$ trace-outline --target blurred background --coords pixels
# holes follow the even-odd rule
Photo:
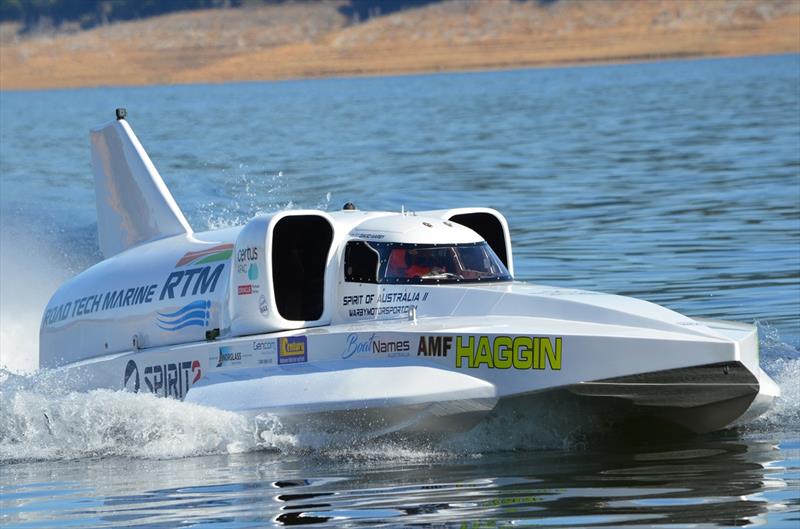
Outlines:
[[[319,1],[229,0],[0,0],[0,88],[4,90],[67,87],[212,82],[513,68],[545,65],[635,61],[688,57],[774,54],[800,51],[800,2],[793,0],[341,0]]]

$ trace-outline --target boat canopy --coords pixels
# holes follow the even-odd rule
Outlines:
[[[367,241],[357,240],[348,242],[345,251],[345,280],[349,282],[395,284],[484,282],[497,281],[510,281],[512,276],[489,245],[484,241],[472,243],[450,244],[425,244]]]

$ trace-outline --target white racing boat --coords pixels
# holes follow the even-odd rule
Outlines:
[[[40,332],[40,367],[67,370],[82,381],[82,387],[143,391],[251,415],[274,414],[286,425],[381,434],[439,435],[469,430],[504,406],[536,407],[542,396],[559,394],[608,405],[628,417],[655,417],[697,433],[711,431],[764,413],[780,390],[760,367],[757,330],[753,325],[693,319],[648,302],[612,295],[516,282],[508,224],[501,214],[489,208],[464,208],[417,212],[364,212],[349,204],[341,211],[290,210],[256,217],[240,228],[194,233],[119,108],[116,120],[91,131],[100,248],[105,259],[62,285],[45,309]]]

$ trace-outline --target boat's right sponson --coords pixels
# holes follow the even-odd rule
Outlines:
[[[572,393],[586,397],[622,399],[631,403],[644,414],[655,416],[674,422],[694,432],[701,433],[723,428],[734,421],[746,412],[759,392],[759,380],[744,366],[738,362],[722,363],[620,377],[572,385],[568,388]]]

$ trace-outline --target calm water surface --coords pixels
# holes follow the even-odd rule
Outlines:
[[[351,200],[363,209],[411,210],[484,204],[506,213],[511,227],[518,279],[645,298],[689,315],[754,322],[760,325],[762,363],[782,387],[783,397],[770,414],[751,425],[692,439],[674,439],[667,431],[643,438],[635,432],[591,431],[566,424],[556,411],[526,418],[510,417],[444,444],[424,445],[288,436],[275,424],[255,426],[238,416],[148,396],[109,392],[73,393],[56,375],[0,373],[0,522],[3,527],[251,527],[277,525],[490,527],[533,526],[800,526],[800,98],[800,55],[774,57],[466,74],[223,85],[0,93],[0,362],[16,373],[35,364],[40,313],[53,290],[65,279],[98,260],[93,183],[88,146],[88,129],[113,117],[114,107],[127,106],[130,121],[196,231],[237,224],[260,212],[295,207],[334,209]]]

